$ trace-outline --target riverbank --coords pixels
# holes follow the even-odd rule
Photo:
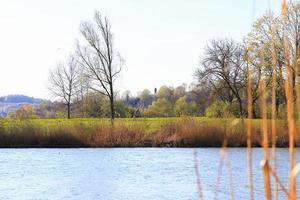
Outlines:
[[[4,119],[0,120],[0,148],[66,148],[89,147],[221,147],[226,138],[228,147],[247,147],[246,128],[246,120],[236,119],[219,119],[195,117],[183,117],[181,118],[148,118],[126,119],[116,119],[114,127],[111,128],[109,119],[73,119],[69,120],[63,119],[45,119],[19,120],[10,120]],[[277,121],[277,147],[288,147],[288,135],[286,126],[284,121]],[[253,135],[252,140],[253,147],[261,147],[260,120],[251,120],[251,126]]]

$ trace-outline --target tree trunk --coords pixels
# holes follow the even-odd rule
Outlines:
[[[115,113],[114,98],[113,87],[111,84],[110,90],[111,94],[109,100],[110,98],[110,102],[111,116],[111,124],[114,125]]]
[[[70,103],[68,101],[67,106],[67,118],[70,119]]]
[[[253,103],[252,106],[253,104],[252,109],[253,119],[256,119],[258,115],[258,113],[256,113],[256,110],[255,105],[257,105]]]
[[[240,114],[240,117],[243,117],[244,115],[243,108],[242,101],[240,97],[236,98],[238,99]]]
[[[283,76],[283,71],[281,63],[279,66],[279,79],[280,89],[283,99],[285,106],[287,103],[287,101],[285,93],[284,81]]]
[[[115,111],[114,102],[113,98],[110,98],[110,102],[111,116],[111,122],[112,126],[114,123],[115,115]]]

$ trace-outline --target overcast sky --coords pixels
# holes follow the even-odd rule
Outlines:
[[[162,85],[175,86],[193,81],[193,73],[198,64],[203,49],[209,39],[228,37],[239,40],[250,30],[253,19],[261,15],[269,8],[278,13],[280,6],[280,0],[165,0],[25,0],[0,0],[0,96],[10,94],[23,94],[43,98],[52,98],[47,88],[49,70],[54,67],[59,60],[63,59],[74,49],[75,39],[80,37],[78,29],[81,21],[93,19],[93,14],[96,9],[110,18],[115,41],[115,47],[126,61],[117,85],[119,91],[130,90],[134,94],[145,88],[153,89]]]

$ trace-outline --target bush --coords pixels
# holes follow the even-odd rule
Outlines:
[[[165,99],[158,99],[158,100],[153,102],[144,112],[144,115],[148,117],[169,117],[174,115],[173,111],[173,107],[171,103]]]
[[[17,109],[15,113],[14,113],[12,117],[16,119],[24,120],[29,119],[33,119],[38,117],[34,115],[34,110],[32,105],[26,105],[28,104],[24,105]]]
[[[197,114],[197,104],[195,102],[187,103],[184,97],[182,97],[178,99],[175,104],[175,108],[174,109],[177,116],[182,116],[184,115],[189,116]]]
[[[233,116],[231,112],[230,111],[230,104],[228,102],[218,101],[214,101],[205,111],[205,115],[208,117],[214,118],[231,117]]]

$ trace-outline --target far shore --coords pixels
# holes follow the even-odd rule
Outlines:
[[[178,118],[138,118],[134,119],[130,118],[116,119],[113,128],[108,119],[86,119],[38,119],[22,120],[0,119],[0,148],[80,148],[103,147],[222,147],[226,143],[226,147],[247,147],[247,120],[242,121],[241,119],[227,118],[184,117]],[[276,124],[277,128],[277,134],[276,147],[288,147],[288,136],[286,123],[282,120],[278,120]],[[251,142],[253,147],[261,147],[261,137],[260,128],[261,120],[257,119],[250,122],[252,135]],[[300,146],[297,142],[296,146]]]

